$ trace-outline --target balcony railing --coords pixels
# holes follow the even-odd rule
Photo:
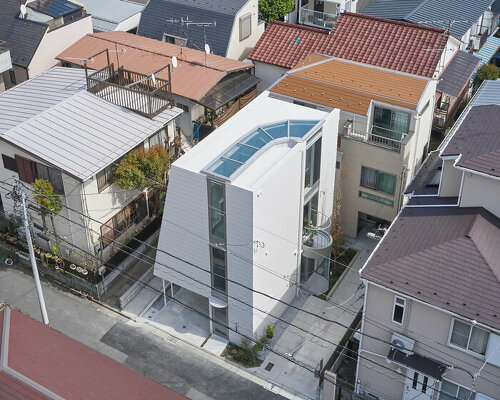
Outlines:
[[[344,135],[350,138],[368,143],[377,146],[385,148],[392,151],[399,152],[401,151],[401,145],[403,144],[405,137],[412,133],[411,131],[406,135],[400,133],[392,130],[372,125],[369,125],[352,120],[348,120],[344,127]]]
[[[306,6],[301,7],[300,14],[300,23],[304,24],[311,25],[318,27],[332,28],[335,22],[339,15],[338,12],[334,14],[333,13],[329,13],[317,11],[307,8],[307,4]]]
[[[173,106],[170,80],[155,77],[154,81],[151,76],[127,70],[121,67],[114,71],[114,66],[111,64],[103,68],[87,75],[87,90],[92,93],[109,101],[115,104],[129,109],[149,118],[152,118],[159,114],[166,109]],[[167,72],[170,77],[170,66],[166,66]]]

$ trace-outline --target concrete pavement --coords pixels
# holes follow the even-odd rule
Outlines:
[[[241,369],[179,340],[168,334],[146,324],[133,321],[88,300],[77,297],[50,283],[42,282],[46,302],[51,326],[68,336],[108,356],[150,378],[167,386],[192,399],[199,400],[216,399],[264,399],[277,400],[283,397],[264,388],[264,381]],[[41,320],[39,305],[33,278],[19,267],[10,268],[1,264],[0,269],[0,300],[29,315],[36,319]]]

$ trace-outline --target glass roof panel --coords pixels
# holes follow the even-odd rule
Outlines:
[[[283,123],[274,124],[261,127],[270,135],[275,139],[281,138],[284,137],[288,137],[288,122],[281,122]]]
[[[222,176],[227,177],[231,176],[241,165],[241,164],[231,160],[227,159],[220,158],[215,161],[208,170],[212,172],[218,174]]]
[[[244,163],[254,154],[259,150],[255,147],[251,147],[240,144],[236,144],[236,145],[229,149],[223,156],[224,157]]]
[[[255,147],[259,149],[272,140],[273,139],[261,129],[259,127],[258,129],[254,131],[248,136],[239,142],[245,144]]]
[[[316,125],[318,121],[290,121],[290,137],[298,137],[302,138]]]

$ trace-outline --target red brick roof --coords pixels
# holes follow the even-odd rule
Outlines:
[[[18,390],[23,394],[22,398],[33,400],[46,399],[54,394],[63,398],[74,400],[95,399],[118,400],[183,400],[185,397],[157,383],[146,378],[132,370],[47,326],[11,308],[6,308],[0,312],[0,329],[2,352],[8,355],[6,364],[0,364],[0,368],[5,375],[0,376],[0,398],[10,399],[8,391]]]
[[[441,57],[441,51],[445,48],[448,38],[444,30],[432,28],[406,22],[392,20],[345,12],[337,20],[331,32],[325,30],[305,27],[281,22],[274,22],[270,24],[250,54],[248,58],[252,60],[289,68],[295,65],[298,61],[309,53],[314,52],[394,70],[427,77],[432,77]]]

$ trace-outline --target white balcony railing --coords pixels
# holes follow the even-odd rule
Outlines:
[[[300,18],[299,23],[304,24],[311,25],[317,27],[328,28],[332,28],[336,19],[337,19],[339,15],[338,8],[336,13],[329,13],[317,11],[310,9],[306,6],[301,7],[300,14]]]

